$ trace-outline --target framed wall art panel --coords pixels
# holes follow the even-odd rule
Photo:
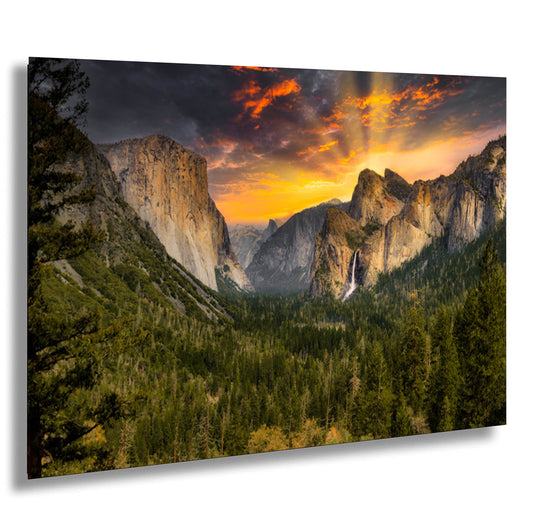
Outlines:
[[[28,477],[35,478],[320,446],[506,424],[506,78],[490,77],[38,58],[30,58],[28,68]]]

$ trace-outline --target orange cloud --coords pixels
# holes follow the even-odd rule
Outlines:
[[[195,139],[193,147],[198,152],[206,158],[209,171],[220,168],[235,169],[247,165],[250,159],[259,157],[253,154],[253,148],[251,142],[242,141],[228,138],[221,134],[214,133],[207,142],[203,136]]]
[[[361,146],[350,151],[347,157],[341,159],[331,156],[322,169],[311,173],[307,170],[297,166],[283,166],[273,162],[266,164],[262,172],[251,172],[239,175],[234,182],[219,185],[213,197],[228,223],[251,223],[264,224],[270,218],[276,218],[296,212],[329,199],[336,198],[346,201],[351,198],[359,172],[365,168],[371,168],[381,175],[386,167],[394,170],[410,182],[419,179],[430,179],[441,174],[450,175],[459,163],[470,154],[476,154],[492,139],[505,132],[505,124],[483,128],[474,132],[466,131],[461,135],[431,141],[417,149],[404,151],[400,142],[396,141],[385,144],[375,140],[370,140],[368,149],[364,150]]]
[[[248,70],[267,72],[278,72],[278,68],[269,68],[253,66],[232,66],[231,69],[238,73],[242,73]]]
[[[318,148],[318,152],[323,152],[328,150],[333,146],[338,144],[338,140],[335,140],[322,145]]]
[[[253,79],[246,82],[242,88],[234,92],[233,97],[234,101],[242,103],[244,108],[245,112],[249,112],[251,117],[257,119],[263,110],[274,102],[276,98],[299,93],[301,90],[301,85],[293,78],[284,80],[281,82],[262,88]]]
[[[362,147],[358,147],[357,151],[352,149],[347,157],[338,159],[337,162],[340,165],[345,166],[351,164],[349,163],[353,163],[358,153],[362,152]]]
[[[240,89],[235,91],[232,95],[234,100],[238,102],[245,102],[249,99],[259,96],[261,92],[261,88],[255,80],[250,80]]]
[[[409,114],[415,112],[420,119],[426,118],[421,112],[435,108],[441,105],[446,99],[463,93],[464,89],[459,81],[454,81],[445,86],[441,85],[438,77],[433,77],[430,81],[418,86],[410,86],[398,91],[392,91],[386,88],[376,88],[369,94],[365,96],[347,95],[334,109],[332,115],[324,119],[324,123],[343,123],[350,119],[358,121],[362,127],[370,127],[379,132],[390,129],[412,126],[416,124]]]
[[[335,140],[336,141],[331,141],[316,147],[309,147],[305,150],[296,153],[300,157],[307,154],[313,154],[317,152],[324,152],[330,150],[332,146],[338,145],[339,141]]]

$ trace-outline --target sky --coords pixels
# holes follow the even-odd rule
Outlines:
[[[207,159],[209,191],[228,224],[266,224],[269,218],[281,218],[334,197],[345,201],[351,198],[360,171],[368,167],[383,175],[385,167],[393,170],[410,182],[451,174],[459,163],[470,155],[480,152],[489,141],[506,132],[506,82],[504,78],[249,67],[98,61],[82,61],[82,67],[92,81],[88,93],[89,108],[86,131],[94,143],[106,143],[155,134],[164,134]]]

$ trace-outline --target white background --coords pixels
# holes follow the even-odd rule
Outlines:
[[[4,3],[2,8],[1,145],[1,295],[2,331],[0,369],[1,429],[1,506],[5,514],[156,514],[160,513],[223,514],[388,514],[531,514],[532,405],[531,400],[532,343],[530,257],[531,225],[528,219],[532,195],[531,75],[531,21],[526,2],[410,1],[378,2],[327,1],[209,2],[114,1],[66,2],[50,0]],[[335,69],[507,76],[508,84],[508,421],[507,427],[297,451],[35,481],[25,481],[24,407],[25,217],[25,65],[29,55],[44,56]]]

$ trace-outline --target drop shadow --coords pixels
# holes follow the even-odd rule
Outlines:
[[[12,433],[11,437],[10,458],[14,488],[21,487],[26,481],[26,381],[27,339],[27,187],[27,71],[25,63],[13,67],[11,71],[11,109],[10,115],[13,138],[13,145],[10,170],[13,175],[11,183],[11,194],[12,223],[9,246],[11,253],[12,268],[9,287],[11,316],[12,354],[11,374],[13,379],[10,413],[13,424],[10,429]]]
[[[127,469],[88,473],[59,477],[30,480],[17,484],[17,490],[36,491],[60,488],[67,489],[82,485],[96,487],[114,482],[118,484],[132,480],[154,480],[165,478],[199,477],[218,472],[247,471],[251,474],[257,469],[274,468],[278,469],[292,464],[303,465],[323,459],[349,459],[355,461],[371,455],[377,457],[384,454],[390,456],[411,451],[417,451],[429,448],[445,450],[458,444],[477,443],[493,439],[496,433],[495,428],[480,428],[482,429],[464,430],[442,433],[324,446],[319,447],[222,458],[161,465],[147,466]]]

